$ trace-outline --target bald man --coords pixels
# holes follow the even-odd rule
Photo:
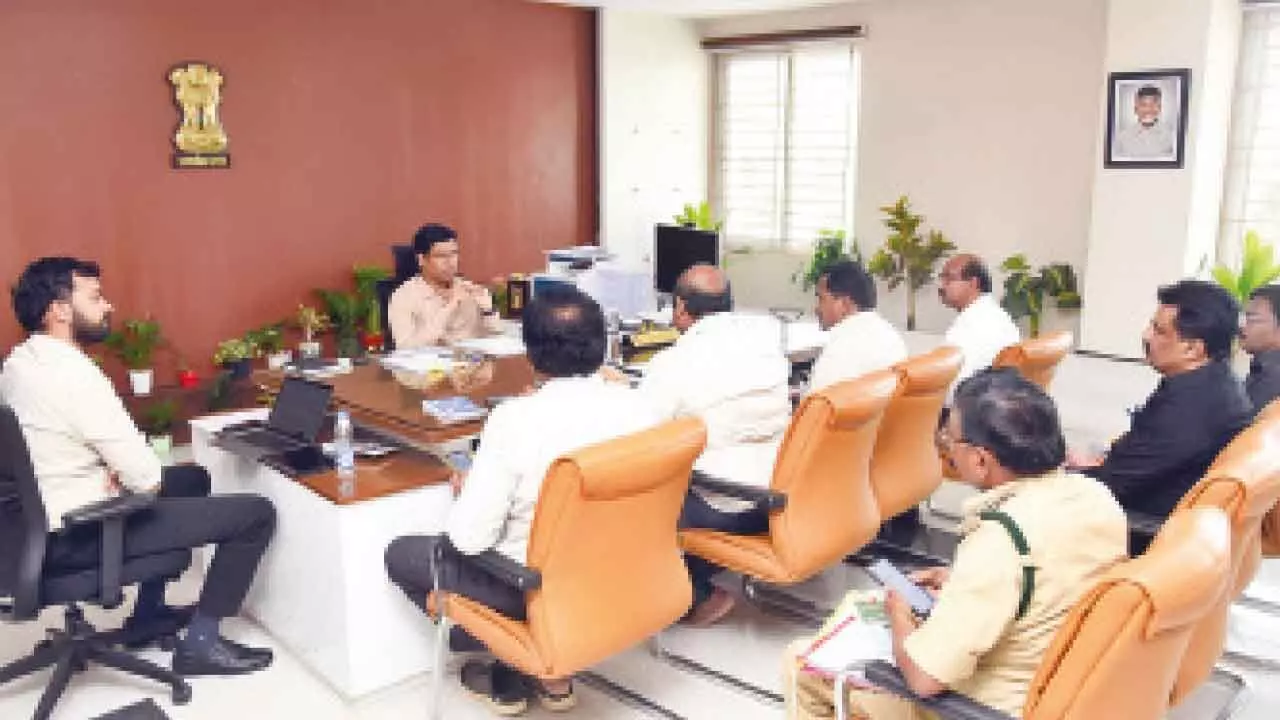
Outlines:
[[[939,277],[939,296],[944,305],[959,312],[945,336],[945,343],[961,350],[963,358],[962,366],[953,388],[978,371],[988,367],[1003,348],[1021,342],[1016,324],[991,294],[992,284],[990,272],[981,259],[971,254],[959,254],[948,259]]]
[[[680,277],[674,290],[673,325],[682,333],[675,345],[652,358],[640,388],[667,418],[696,415],[707,424],[707,447],[695,465],[695,471],[720,479],[756,487],[769,487],[777,451],[789,423],[788,363],[779,345],[780,329],[774,318],[734,313],[730,284],[721,269],[697,264]],[[705,528],[741,534],[758,534],[768,531],[768,514],[755,504],[694,489],[689,493],[680,521],[681,528]],[[688,619],[694,625],[710,625],[732,610],[734,597],[712,585],[711,578],[720,568],[690,556],[687,560],[694,589],[694,607]]]

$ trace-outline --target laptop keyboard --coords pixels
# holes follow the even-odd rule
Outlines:
[[[266,450],[284,451],[298,447],[300,443],[294,439],[277,434],[266,429],[254,429],[241,433],[237,437],[242,441]]]

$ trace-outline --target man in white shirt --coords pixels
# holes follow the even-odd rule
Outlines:
[[[426,224],[416,232],[413,243],[422,273],[405,281],[391,295],[387,311],[389,328],[396,347],[402,349],[448,344],[497,332],[500,328],[500,320],[495,311],[491,295],[485,287],[462,278],[459,273],[459,246],[456,232],[447,226],[438,224]]]
[[[655,403],[664,419],[685,416],[699,416],[707,426],[707,447],[695,465],[695,471],[714,478],[760,488],[769,487],[779,446],[790,421],[789,364],[780,345],[781,329],[774,318],[733,313],[731,289],[727,277],[718,268],[698,264],[681,275],[674,290],[673,324],[682,334],[675,344],[651,359],[639,390]],[[769,519],[764,509],[744,501],[695,489],[689,493],[681,518],[682,528],[705,528],[741,534],[766,533]],[[733,596],[713,586],[711,579],[720,569],[696,557],[686,557],[694,587],[694,607],[688,619],[693,625],[710,625],[733,609]]]
[[[989,366],[1002,349],[1021,342],[1018,328],[1007,312],[1000,305],[992,294],[992,282],[989,270],[979,258],[970,254],[952,256],[945,264],[939,278],[939,296],[946,306],[959,312],[945,336],[945,343],[961,350],[963,359],[960,371],[952,387],[957,387],[964,379]]]
[[[525,594],[460,561],[459,555],[476,555],[492,549],[525,565],[529,536],[545,474],[555,459],[575,450],[653,427],[661,421],[654,408],[635,390],[605,381],[597,372],[604,361],[606,340],[604,314],[597,302],[574,288],[551,288],[524,308],[522,333],[528,357],[543,385],[532,394],[509,400],[493,410],[483,430],[472,468],[463,481],[443,536],[401,536],[388,547],[385,559],[389,577],[421,608],[434,585],[430,558],[440,555],[439,587],[476,600],[511,618],[525,620]],[[499,663],[472,661],[462,667],[462,685],[503,715],[521,713],[535,695],[547,708],[566,709],[574,703],[569,679],[539,682]],[[451,642],[468,649],[475,641],[458,632]]]
[[[818,391],[841,382],[854,379],[871,372],[888,368],[906,359],[908,354],[905,342],[898,330],[875,311],[877,300],[874,281],[859,262],[841,261],[827,268],[818,279],[816,290],[816,312],[821,328],[829,332],[826,346],[814,364],[809,383],[810,392]]]
[[[1172,160],[1176,158],[1176,146],[1173,128],[1167,123],[1161,121],[1162,109],[1162,93],[1159,87],[1150,85],[1140,88],[1135,94],[1135,104],[1134,111],[1136,122],[1117,133],[1115,137],[1113,158],[1123,160]]]
[[[100,562],[101,529],[92,525],[62,529],[64,513],[100,502],[122,492],[157,493],[153,507],[127,518],[124,534],[124,560],[210,545],[216,546],[195,610],[173,656],[173,671],[186,676],[243,674],[265,668],[271,662],[271,651],[246,647],[220,637],[220,620],[238,612],[275,528],[275,510],[268,500],[254,496],[207,497],[210,479],[202,467],[163,468],[126,411],[110,381],[80,346],[103,340],[109,332],[112,307],[102,295],[98,265],[62,256],[35,260],[25,270],[12,291],[13,304],[19,323],[30,335],[10,353],[0,373],[0,401],[11,407],[21,424],[50,527],[44,567],[66,571],[96,568]],[[143,583],[133,618],[135,628],[156,627],[166,614],[163,582]],[[0,519],[0,530],[15,525],[10,519]]]

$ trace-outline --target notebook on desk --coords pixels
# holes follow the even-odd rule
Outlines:
[[[278,455],[314,445],[327,416],[327,409],[334,389],[330,385],[293,377],[284,380],[276,400],[266,421],[250,421],[225,427],[218,435],[219,442],[239,454],[259,458],[268,455]]]

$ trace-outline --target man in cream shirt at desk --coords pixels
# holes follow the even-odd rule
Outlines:
[[[809,385],[810,393],[878,370],[885,369],[907,359],[907,348],[900,333],[875,311],[877,301],[874,281],[859,262],[841,261],[830,266],[818,279],[816,290],[816,312],[821,328],[829,333],[827,344],[814,364]]]
[[[939,278],[939,295],[944,305],[959,312],[945,336],[945,344],[956,347],[961,351],[963,358],[962,366],[953,385],[953,391],[965,379],[990,365],[1002,349],[1021,342],[1017,326],[992,295],[992,280],[988,269],[980,259],[970,253],[951,257],[945,264]]]
[[[700,416],[709,430],[706,449],[695,465],[695,470],[717,479],[763,488],[769,486],[778,449],[791,419],[788,386],[789,364],[780,347],[780,329],[775,318],[733,313],[731,289],[723,271],[707,265],[694,265],[678,279],[674,293],[673,325],[683,334],[674,345],[652,358],[639,389],[657,406],[663,417]],[[769,519],[764,509],[737,499],[691,490],[680,519],[681,528],[703,528],[743,534],[766,533]],[[725,616],[734,606],[734,598],[710,583],[719,568],[696,557],[686,556],[694,589],[694,607],[688,620],[695,625],[710,625]]]
[[[457,341],[497,333],[501,328],[490,293],[485,287],[462,278],[459,274],[459,248],[456,231],[444,225],[428,224],[419,229],[415,235],[413,244],[418,257],[421,273],[403,283],[391,296],[388,308],[388,325],[397,348],[409,349],[427,346],[452,344]]]

